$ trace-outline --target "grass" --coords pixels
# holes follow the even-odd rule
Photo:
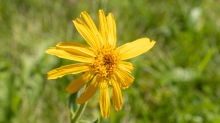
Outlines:
[[[115,111],[112,105],[109,119],[101,118],[100,121],[110,123],[120,122],[125,123],[147,123],[145,122],[159,123],[163,122],[170,123],[216,123],[220,122],[220,73],[219,68],[220,58],[219,54],[220,44],[220,19],[219,14],[220,0],[199,1],[195,0],[188,1],[180,0],[156,1],[142,0],[136,2],[129,0],[120,2],[116,0],[107,1],[71,0],[56,0],[52,1],[38,0],[19,0],[15,1],[9,0],[0,0],[0,7],[0,71],[0,123],[57,123],[70,122],[70,115],[67,103],[68,94],[65,90],[69,83],[80,75],[68,75],[60,79],[47,81],[46,73],[55,68],[72,63],[73,61],[58,58],[54,56],[44,53],[45,50],[61,42],[71,41],[86,44],[85,40],[82,38],[75,28],[72,20],[80,17],[80,13],[84,11],[88,12],[98,27],[98,18],[97,14],[99,9],[103,9],[106,14],[112,12],[116,21],[118,46],[133,41],[139,38],[148,37],[158,43],[148,52],[129,61],[137,65],[132,74],[136,79],[130,88],[123,91],[123,107],[121,111]],[[82,117],[83,120],[92,121],[100,116],[99,103],[99,96],[97,92],[93,98],[89,100],[88,105]]]

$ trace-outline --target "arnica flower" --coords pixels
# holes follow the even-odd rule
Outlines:
[[[125,89],[129,87],[132,83],[134,81],[134,77],[130,73],[134,70],[135,65],[131,63],[123,61],[137,56],[142,54],[146,52],[152,48],[156,42],[152,41],[148,38],[141,38],[129,43],[127,43],[119,47],[116,46],[116,26],[114,18],[112,13],[109,13],[107,17],[105,15],[103,11],[99,10],[98,16],[99,24],[99,29],[97,29],[93,21],[90,17],[86,12],[82,12],[80,16],[86,23],[82,22],[80,19],[72,20],[75,26],[78,31],[91,47],[82,44],[71,42],[62,42],[57,44],[56,47],[52,47],[45,51],[45,52],[49,54],[58,56],[58,57],[75,61],[82,62],[80,63],[63,66],[48,72],[48,79],[55,79],[60,78],[68,74],[76,74],[84,72],[81,76],[74,80],[65,90],[72,94],[76,92],[85,85],[91,80],[91,82],[82,94],[76,101],[80,104],[82,104],[89,100],[95,93],[100,86],[99,102],[102,116],[106,118],[109,117],[110,111],[110,107],[109,86],[112,85],[111,93],[112,97],[112,101],[115,110],[121,110],[123,103],[122,98],[121,89]]]

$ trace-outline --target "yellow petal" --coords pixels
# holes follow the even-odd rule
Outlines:
[[[74,52],[78,54],[82,54],[82,55],[91,57],[92,55],[92,57],[96,57],[96,52],[90,47],[82,44],[71,42],[60,42],[62,43],[58,43],[56,46],[57,49],[65,50],[67,51]]]
[[[105,46],[108,45],[108,41],[107,34],[108,36],[107,28],[107,24],[105,15],[103,11],[104,10],[99,10],[98,16],[99,22],[99,31],[103,40],[103,42]]]
[[[51,48],[45,51],[47,53],[53,55],[55,55],[61,58],[72,60],[81,62],[90,63],[91,63],[93,59],[94,58],[90,56],[90,58],[88,55],[78,54],[74,52],[70,51],[66,51],[59,49],[58,49],[55,47],[51,47]]]
[[[95,34],[99,31],[97,30],[96,26],[93,21],[89,15],[89,14],[84,11],[84,13],[83,11],[80,15],[81,19],[82,17],[83,19],[90,30]]]
[[[79,77],[70,84],[69,85],[66,89],[66,91],[67,91],[72,94],[73,93],[77,92],[80,88],[81,88],[87,83],[91,80],[94,75],[95,74],[91,74],[90,72],[85,72],[84,74]]]
[[[105,18],[107,19],[108,31],[108,43],[113,46],[117,45],[116,44],[117,37],[116,36],[116,26],[114,18],[112,13],[108,13],[110,14]]]
[[[88,27],[93,33],[99,42],[99,46],[100,44],[99,48],[100,47],[104,44],[102,44],[103,42],[101,36],[98,31],[93,21],[89,15],[89,14],[84,11],[84,13],[83,11],[80,15],[81,19],[82,17]]]
[[[134,77],[122,69],[121,68],[117,68],[119,69],[115,72],[116,74],[115,75],[116,79],[119,84],[119,85],[122,89],[126,89],[127,88],[133,83],[134,79]]]
[[[103,117],[108,118],[110,113],[110,100],[108,92],[109,88],[108,84],[106,83],[108,82],[102,82],[100,86],[100,91],[99,100],[101,112]]]
[[[152,48],[156,42],[155,41],[151,41],[151,43],[149,38],[142,38],[140,39],[139,39],[130,43],[127,43],[123,45],[118,48],[117,47],[117,51],[119,51],[120,52],[121,60],[124,60],[132,58],[142,54],[146,52]]]
[[[118,83],[115,79],[114,80],[112,76],[112,79],[110,79],[112,86],[111,92],[112,96],[112,100],[114,107],[115,110],[121,110],[123,104],[121,90]]]
[[[83,104],[84,103],[92,97],[95,93],[99,87],[101,81],[103,80],[100,76],[96,75],[93,79],[92,81],[82,94],[76,101],[77,102],[80,104]]]
[[[135,65],[129,62],[120,62],[119,67],[130,73],[132,72],[135,67]]]
[[[87,25],[85,25],[82,21],[77,18],[76,20],[73,20],[74,25],[75,23],[76,28],[78,31],[88,43],[89,45],[97,51],[99,51],[100,47],[99,44],[100,46],[100,44],[93,32],[89,29]]]
[[[71,74],[75,74],[83,72],[86,72],[84,71],[89,69],[89,64],[87,63],[77,63],[79,64],[75,64],[63,66],[55,69],[47,73],[48,75],[48,79],[54,79],[63,77],[65,75]]]

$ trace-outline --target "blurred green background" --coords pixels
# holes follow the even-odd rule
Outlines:
[[[0,108],[0,123],[66,123],[70,122],[70,114],[67,103],[68,92],[64,91],[68,84],[80,75],[68,75],[60,79],[47,81],[47,72],[58,67],[76,62],[63,59],[44,53],[45,50],[58,44],[56,43],[70,41],[86,44],[86,42],[77,31],[72,22],[73,19],[80,18],[80,13],[84,11],[88,12],[98,27],[98,10],[103,9],[106,15],[112,12],[116,21],[117,31],[117,44],[120,46],[125,43],[130,42],[143,37],[148,37],[158,43],[148,52],[129,61],[137,65],[132,74],[135,78],[135,80],[131,87],[122,91],[123,97],[123,109],[116,112],[111,104],[110,118],[106,119],[101,117],[100,121],[106,123],[117,123],[115,122],[127,123],[220,123],[220,57],[219,53],[220,45],[220,0],[156,0],[152,1],[148,0],[140,0],[135,2],[134,0],[101,0],[103,1],[80,0],[0,0]],[[90,99],[85,112],[80,119],[91,121],[100,116],[99,101],[99,94],[98,92]]]

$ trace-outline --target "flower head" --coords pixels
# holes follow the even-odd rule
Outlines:
[[[79,32],[91,47],[82,44],[71,42],[62,42],[57,44],[56,47],[50,48],[44,52],[49,54],[58,56],[58,57],[76,61],[81,62],[76,64],[66,65],[48,72],[48,79],[56,79],[68,74],[75,74],[79,73],[84,72],[84,73],[70,84],[66,89],[71,94],[76,92],[86,84],[92,79],[91,83],[88,86],[82,94],[76,101],[80,104],[84,103],[92,97],[100,86],[100,92],[99,99],[101,112],[104,117],[109,117],[110,109],[110,98],[108,92],[110,84],[112,87],[111,92],[112,100],[115,110],[121,110],[123,104],[122,99],[121,89],[126,89],[133,83],[134,77],[130,73],[134,70],[135,65],[131,63],[122,61],[135,57],[142,54],[146,52],[152,48],[156,42],[152,41],[148,38],[142,38],[137,40],[130,43],[127,43],[117,48],[116,45],[116,26],[114,18],[111,12],[106,18],[103,11],[99,10],[98,16],[99,22],[99,31],[96,27],[94,23],[90,17],[86,12],[82,12],[80,16],[82,17],[85,23],[79,19],[73,20],[73,22]]]

